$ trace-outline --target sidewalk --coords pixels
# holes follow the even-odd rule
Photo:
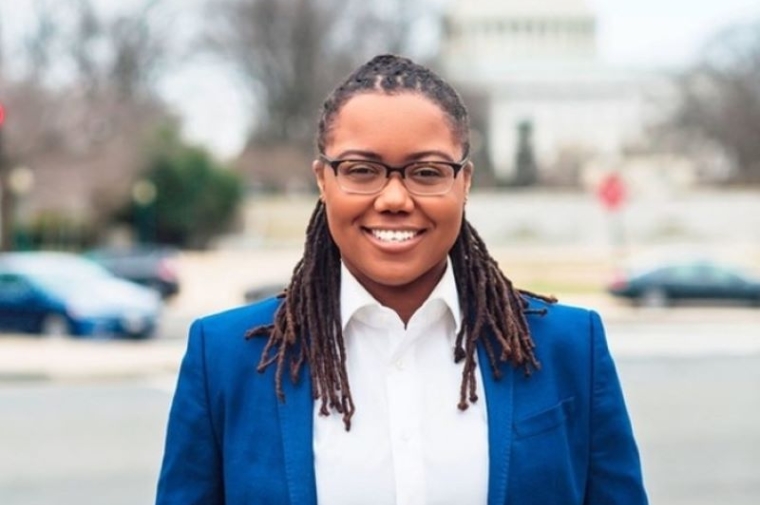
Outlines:
[[[47,381],[104,381],[159,376],[175,375],[185,350],[186,339],[178,336],[158,338],[150,341],[86,340],[67,338],[43,339],[33,336],[0,335],[0,383]],[[605,306],[600,312],[604,320],[609,346],[616,358],[697,358],[709,356],[743,356],[760,354],[760,313],[751,309],[633,309],[616,306]],[[186,325],[178,320],[177,325]]]
[[[185,349],[185,341],[180,339],[174,340],[161,340],[138,342],[106,340],[95,341],[64,338],[44,340],[31,336],[0,335],[0,382],[116,380],[162,374],[175,374]]]

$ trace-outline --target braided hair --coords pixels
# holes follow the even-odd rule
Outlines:
[[[282,302],[276,313],[273,324],[255,327],[247,333],[246,337],[263,336],[268,339],[258,365],[259,372],[276,365],[275,388],[278,398],[284,399],[282,381],[286,366],[293,382],[297,381],[305,362],[311,375],[313,399],[320,401],[320,415],[329,415],[331,410],[342,414],[346,430],[350,430],[352,416],[355,410],[346,368],[346,355],[340,310],[340,252],[329,231],[324,202],[318,201],[307,227],[304,254],[295,267],[289,286],[281,296]],[[458,406],[462,411],[478,399],[475,356],[477,344],[482,343],[492,372],[497,379],[501,377],[500,363],[508,362],[528,373],[539,368],[527,322],[528,303],[523,294],[552,303],[557,299],[517,290],[502,272],[476,231],[467,220],[463,219],[459,234],[449,254],[454,272],[461,306],[466,315],[456,336],[453,360],[458,363],[464,361]],[[354,96],[365,93],[418,93],[439,106],[444,113],[456,138],[466,154],[469,149],[469,123],[467,111],[458,93],[434,72],[405,58],[393,55],[380,55],[361,66],[330,94],[324,103],[319,123],[316,143],[320,152],[324,152],[337,116],[343,105]]]

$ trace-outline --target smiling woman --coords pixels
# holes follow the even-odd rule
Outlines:
[[[325,101],[317,135],[318,158],[311,164],[321,193],[306,232],[304,253],[284,294],[249,306],[200,319],[193,324],[170,415],[157,502],[162,505],[271,503],[386,504],[646,504],[637,451],[621,390],[599,318],[594,312],[556,304],[554,299],[515,289],[464,215],[474,167],[468,160],[469,132],[467,112],[457,92],[432,71],[400,56],[382,55],[355,70]]]

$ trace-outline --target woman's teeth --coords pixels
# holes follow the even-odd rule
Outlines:
[[[381,241],[388,242],[401,242],[405,241],[410,240],[415,237],[417,233],[413,231],[406,231],[384,230],[371,230],[374,237]]]

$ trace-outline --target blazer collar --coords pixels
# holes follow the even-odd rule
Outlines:
[[[287,378],[283,378],[284,402],[278,402],[278,411],[281,424],[285,470],[290,496],[291,505],[317,505],[313,445],[313,410],[312,387],[309,369],[305,367],[298,383],[294,384]],[[488,424],[489,454],[489,476],[488,505],[506,504],[511,448],[513,405],[513,368],[508,364],[502,364],[502,379],[496,380],[487,364],[488,358],[482,345],[478,345],[478,360],[482,367],[483,395],[486,401]]]

